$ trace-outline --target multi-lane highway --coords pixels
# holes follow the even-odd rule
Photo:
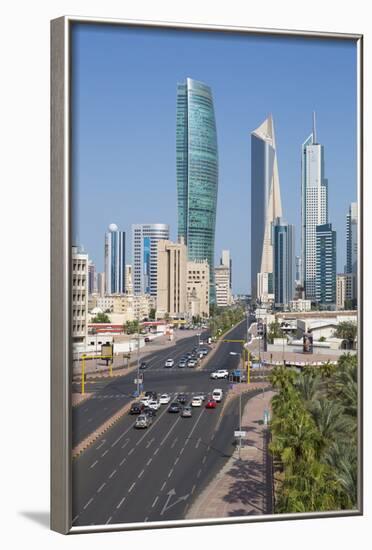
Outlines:
[[[128,415],[115,425],[73,462],[73,526],[82,525],[145,522],[183,519],[189,506],[198,493],[218,471],[233,451],[233,432],[239,425],[237,404],[232,400],[221,416],[222,404],[212,411],[203,407],[193,409],[192,418],[183,418],[178,414],[168,413],[168,405],[162,405],[150,427],[144,430],[137,430],[133,427],[136,417]],[[200,392],[208,393],[217,387],[228,392],[229,382],[225,380],[211,380],[209,375],[211,370],[222,368],[235,369],[239,360],[239,355],[230,355],[230,351],[241,352],[240,343],[222,344],[205,370],[163,368],[164,355],[145,372],[145,390],[170,393],[174,399],[180,391],[186,393],[190,401],[193,394]],[[89,402],[91,415],[95,407],[100,410],[106,402],[121,401],[113,396],[119,394],[129,395],[133,380],[123,377],[99,389],[97,397]],[[173,348],[173,353],[167,352],[173,358],[180,356],[195,345],[195,341],[181,341],[182,349]],[[238,339],[245,335],[246,327],[243,322],[231,332],[229,338]],[[90,430],[85,426],[87,417],[82,414],[80,418],[80,432]],[[102,420],[107,411],[93,416]]]

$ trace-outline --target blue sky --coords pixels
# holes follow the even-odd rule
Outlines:
[[[217,127],[219,159],[219,183],[216,230],[215,259],[218,264],[222,248],[230,248],[233,262],[233,292],[248,292],[250,287],[250,134],[271,112],[274,119],[284,219],[296,225],[296,253],[300,252],[301,193],[300,147],[311,132],[313,110],[317,112],[317,138],[325,147],[325,174],[329,182],[329,218],[337,232],[337,271],[342,272],[345,261],[346,215],[349,203],[356,200],[356,45],[350,41],[340,41],[187,31],[124,28],[120,26],[101,26],[77,24],[73,32],[72,107],[73,111],[72,148],[73,184],[73,239],[89,253],[99,272],[103,270],[104,234],[108,225],[114,222],[127,233],[127,264],[131,259],[131,223],[170,223],[172,239],[177,237],[175,141],[176,123],[176,84],[188,77],[203,81],[212,87]]]

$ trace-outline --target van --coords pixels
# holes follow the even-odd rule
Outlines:
[[[217,402],[219,402],[221,401],[223,396],[223,392],[222,389],[214,389],[212,394],[212,398]]]

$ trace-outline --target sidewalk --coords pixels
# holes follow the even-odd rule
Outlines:
[[[263,423],[264,410],[270,407],[270,401],[274,394],[270,389],[250,399],[244,409],[242,416],[242,430],[247,432],[246,437],[242,439],[242,447],[239,460],[237,448],[233,455],[217,475],[199,496],[189,510],[186,519],[201,519],[224,518],[237,516],[258,515],[272,513],[272,491],[271,462],[267,460],[267,452],[268,436],[267,429]]]

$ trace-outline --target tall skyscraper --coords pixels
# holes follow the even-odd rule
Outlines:
[[[251,288],[252,300],[258,299],[265,302],[272,294],[273,251],[271,233],[273,220],[282,215],[280,188],[274,128],[271,114],[260,126],[251,133]]]
[[[324,175],[324,147],[317,142],[316,130],[315,113],[313,114],[313,130],[302,146],[302,187],[301,191],[302,197],[302,207],[301,211],[302,221],[301,241],[302,251],[302,267],[303,273],[302,277],[306,298],[312,300],[316,300],[316,273],[317,269],[316,256],[316,229],[318,225],[328,224],[328,182]]]
[[[358,220],[357,203],[354,202],[350,204],[349,209],[347,216],[346,227],[346,273],[357,273],[357,264],[358,242]]]
[[[176,169],[177,177],[178,211],[178,238],[183,237],[188,250],[188,259],[192,261],[197,260],[207,260],[210,268],[210,302],[215,303],[214,278],[213,274],[216,212],[218,184],[218,159],[216,126],[212,94],[210,87],[203,83],[187,78],[185,83],[178,83],[177,88]]]
[[[294,278],[295,274],[294,255],[294,226],[289,224],[277,217],[274,221],[272,229],[273,247],[273,275],[275,299],[275,307],[283,307],[287,306],[294,296]]]
[[[300,256],[296,256],[295,259],[295,281],[296,285],[301,285],[302,287],[302,259]]]
[[[132,227],[132,267],[133,287],[135,295],[142,294],[149,294],[156,298],[157,290],[157,245],[159,240],[169,240],[169,225],[165,224],[134,224]]]
[[[106,294],[116,294],[125,292],[125,232],[119,230],[118,226],[114,223],[109,225],[108,230],[105,235],[105,276]]]
[[[326,305],[331,305],[336,304],[336,232],[332,228],[332,224],[328,223],[316,226],[316,300],[319,304]]]

